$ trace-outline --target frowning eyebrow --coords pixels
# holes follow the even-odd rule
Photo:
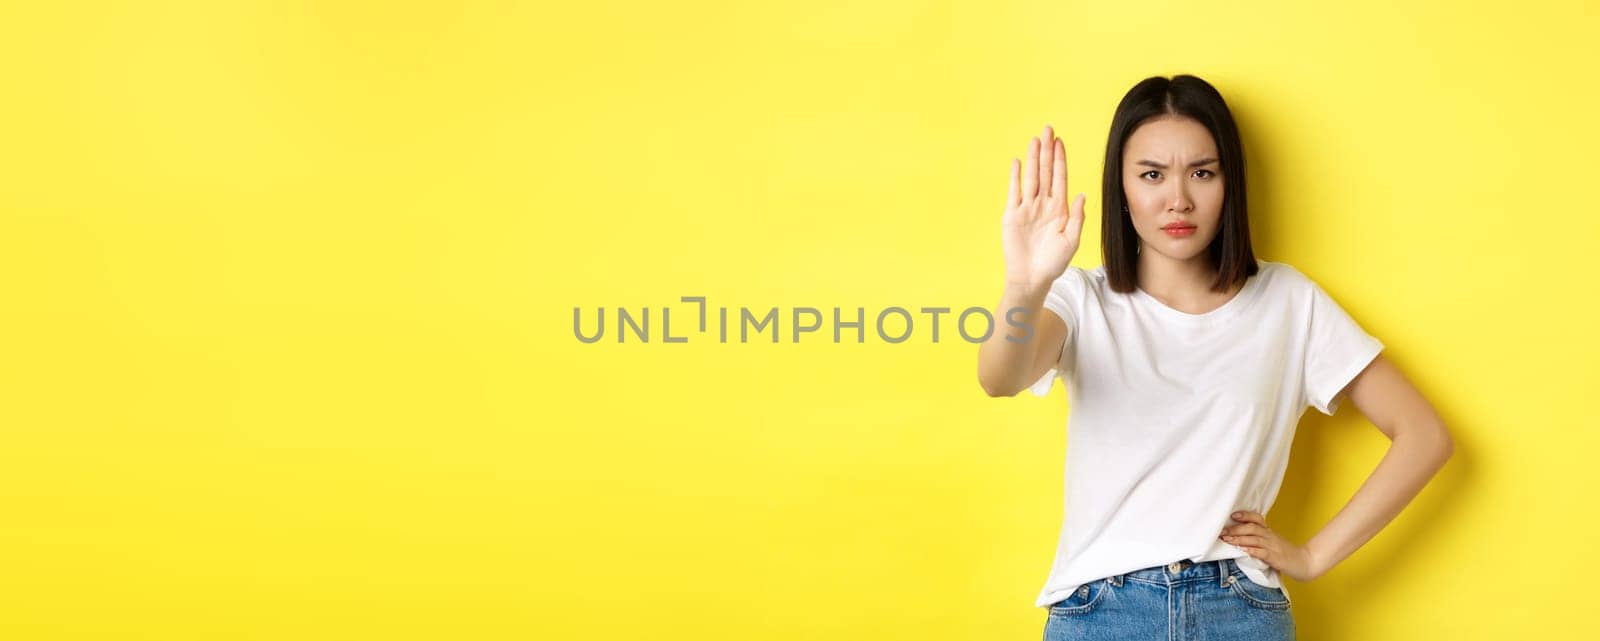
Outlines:
[[[1199,167],[1204,165],[1218,162],[1217,158],[1208,157],[1200,159],[1190,163],[1189,167]],[[1139,165],[1149,166],[1161,169],[1167,169],[1168,165],[1162,164],[1152,160],[1140,160],[1135,163]]]

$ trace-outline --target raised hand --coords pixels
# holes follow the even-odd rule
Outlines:
[[[1030,141],[1026,165],[1019,174],[1019,161],[1013,158],[1008,196],[1002,222],[1002,235],[1007,283],[1029,286],[1044,286],[1062,274],[1078,249],[1084,218],[1085,195],[1081,193],[1072,201],[1070,216],[1068,210],[1067,169],[1063,142],[1053,135],[1053,127],[1046,125],[1042,138],[1036,137]]]

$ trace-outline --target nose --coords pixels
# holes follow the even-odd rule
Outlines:
[[[1193,207],[1193,201],[1189,198],[1184,181],[1174,181],[1176,184],[1173,197],[1169,202],[1169,211],[1180,213],[1188,213]]]

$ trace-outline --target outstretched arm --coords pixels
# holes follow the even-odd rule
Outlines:
[[[1047,125],[1042,138],[1031,139],[1025,168],[1014,158],[1001,228],[1006,274],[1002,297],[994,315],[994,330],[979,348],[978,378],[981,386],[989,396],[1013,396],[1041,377],[1062,350],[1068,332],[1064,322],[1053,313],[1044,313],[1043,303],[1053,281],[1064,273],[1079,244],[1084,216],[1084,194],[1072,200],[1070,209],[1064,144]],[[1010,324],[1012,309],[1023,310],[1016,320],[1026,327]]]
[[[1032,286],[1007,283],[994,313],[995,321],[993,333],[979,347],[979,382],[990,397],[1013,396],[1039,379],[1053,366],[1064,347],[1068,332],[1064,321],[1042,306],[1049,285]],[[1006,321],[1012,309],[1029,309],[1014,316],[1028,326],[1024,328]]]

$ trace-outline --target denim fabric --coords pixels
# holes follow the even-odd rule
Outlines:
[[[1065,599],[1049,605],[1044,635],[1045,641],[1286,641],[1295,639],[1296,629],[1286,591],[1264,586],[1251,582],[1232,559],[1196,563],[1186,560],[1087,582]]]

